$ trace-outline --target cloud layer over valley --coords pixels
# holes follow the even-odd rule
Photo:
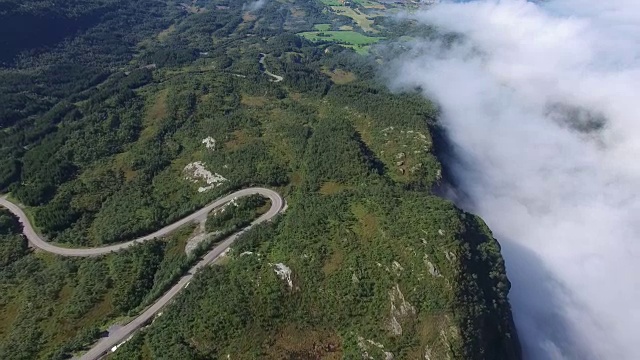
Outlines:
[[[512,286],[511,297],[516,323],[528,359],[639,359],[640,351],[636,343],[640,336],[640,177],[640,123],[638,119],[640,100],[640,2],[633,0],[554,0],[536,3],[519,0],[490,0],[459,3],[445,3],[410,16],[422,22],[436,25],[440,30],[463,34],[461,40],[446,44],[431,40],[416,40],[408,54],[398,59],[390,76],[396,89],[419,87],[442,107],[442,122],[454,147],[456,159],[451,165],[457,183],[470,199],[467,207],[483,216],[501,242]]]

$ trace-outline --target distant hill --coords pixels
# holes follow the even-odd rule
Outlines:
[[[28,0],[24,1],[4,0],[0,3],[0,47],[2,51],[0,55],[0,62],[11,62],[21,51],[41,49],[54,45],[67,37],[75,35],[79,31],[84,30],[98,23],[102,15],[122,2],[118,0],[58,1],[46,1]]]

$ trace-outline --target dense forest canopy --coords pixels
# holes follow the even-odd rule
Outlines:
[[[520,358],[507,297],[509,286],[498,244],[482,221],[434,195],[434,187],[444,180],[433,134],[438,114],[436,106],[413,93],[391,93],[376,75],[395,43],[377,48],[371,43],[432,31],[407,22],[384,21],[381,3],[361,0],[348,7],[330,0],[252,3],[244,1],[202,0],[181,3],[155,0],[29,1],[0,1],[0,45],[3,49],[0,72],[0,190],[25,207],[39,231],[51,241],[69,246],[94,246],[120,242],[148,233],[174,221],[230,191],[249,186],[273,187],[286,197],[289,208],[278,220],[245,234],[221,264],[203,270],[154,324],[142,331],[111,356],[115,358],[264,358],[354,358],[366,353],[380,359],[387,351],[400,358]],[[165,291],[211,243],[205,242],[186,252],[198,232],[217,234],[213,241],[247,224],[265,210],[265,200],[258,197],[241,201],[222,213],[211,214],[203,226],[187,226],[168,237],[98,259],[68,259],[30,250],[13,215],[0,210],[0,359],[63,359],[84,350],[115,322],[135,314]],[[290,269],[291,286],[273,269]]]

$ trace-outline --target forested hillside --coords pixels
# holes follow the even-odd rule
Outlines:
[[[482,220],[432,193],[443,177],[431,133],[438,116],[436,107],[416,94],[391,94],[377,76],[385,54],[370,44],[421,29],[409,23],[390,24],[366,11],[381,11],[374,3],[362,2],[349,9],[318,1],[264,2],[261,7],[249,2],[218,0],[193,2],[96,0],[92,1],[2,1],[0,9],[0,41],[5,51],[0,77],[0,190],[23,204],[40,232],[52,241],[70,246],[92,246],[120,242],[148,233],[170,223],[234,189],[250,186],[273,187],[286,197],[289,209],[274,222],[255,229],[241,238],[221,264],[203,270],[159,318],[110,356],[122,359],[270,358],[275,359],[390,358],[520,359],[519,347],[507,298],[509,287],[499,246]],[[29,250],[14,217],[1,212],[0,227],[0,359],[63,359],[87,347],[114,323],[121,323],[157,297],[195,260],[183,251],[196,226],[183,228],[171,236],[98,259],[67,259]],[[225,214],[212,214],[203,230],[226,233],[254,219],[266,205],[254,197]]]

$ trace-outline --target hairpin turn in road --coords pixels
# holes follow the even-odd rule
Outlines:
[[[255,187],[240,190],[220,198],[199,210],[151,234],[123,243],[108,246],[92,248],[71,248],[59,247],[46,241],[38,235],[25,213],[19,206],[8,200],[6,196],[0,197],[0,206],[4,207],[17,216],[23,227],[23,233],[32,245],[44,251],[64,256],[86,257],[103,255],[125,249],[133,245],[166,235],[184,225],[190,222],[203,219],[214,209],[219,207],[236,198],[258,194],[270,199],[271,205],[270,209],[249,225],[226,238],[209,252],[160,298],[142,313],[130,322],[118,329],[109,333],[108,337],[102,339],[80,358],[84,360],[93,360],[98,359],[108,352],[113,347],[123,342],[137,330],[149,321],[185,287],[199,269],[211,263],[230,247],[233,242],[242,234],[254,226],[270,220],[285,209],[285,202],[281,195],[270,189]]]

